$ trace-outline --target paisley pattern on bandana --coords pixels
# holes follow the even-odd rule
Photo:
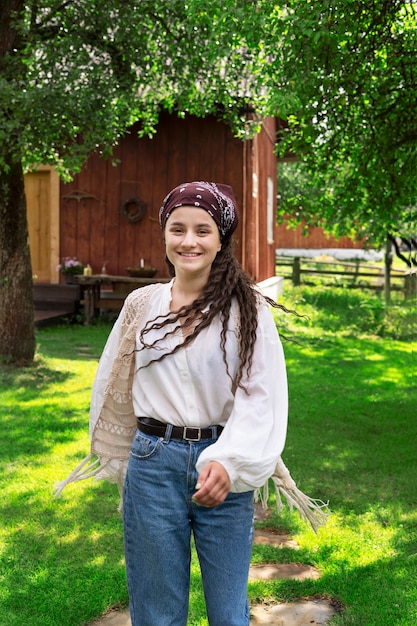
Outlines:
[[[238,223],[238,214],[237,205],[233,190],[230,186],[219,183],[200,181],[195,182],[184,183],[171,190],[165,198],[159,212],[159,219],[161,228],[164,228],[167,220],[174,209],[181,206],[194,206],[205,209],[216,223],[222,236],[223,237],[231,235],[236,228]]]

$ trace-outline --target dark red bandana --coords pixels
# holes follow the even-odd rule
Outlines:
[[[171,190],[165,198],[159,212],[159,220],[162,229],[164,229],[167,220],[174,209],[183,206],[194,206],[206,210],[216,223],[222,238],[229,236],[233,233],[238,224],[238,212],[237,205],[233,190],[230,186],[218,183],[200,181],[196,182],[183,183]]]

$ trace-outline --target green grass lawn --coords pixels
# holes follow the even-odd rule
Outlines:
[[[301,549],[254,546],[253,562],[296,561],[313,564],[321,573],[321,578],[313,581],[254,581],[249,584],[250,601],[290,601],[301,597],[316,596],[333,598],[342,604],[343,610],[331,623],[349,626],[412,626],[417,623],[417,477],[416,308],[401,304],[386,311],[378,296],[334,289],[286,287],[283,302],[309,319],[277,314],[277,323],[285,336],[296,341],[284,341],[290,389],[290,422],[284,459],[299,487],[310,495],[329,501],[333,516],[317,536],[287,508],[278,518],[272,496],[270,524],[293,533]],[[100,482],[87,481],[69,486],[58,501],[51,496],[54,482],[63,479],[88,452],[88,411],[90,392],[97,362],[110,327],[101,324],[93,327],[71,326],[38,330],[37,367],[24,369],[0,368],[0,626],[82,626],[109,608],[128,604],[124,572],[121,520],[116,487]],[[197,564],[193,568],[189,625],[207,625]]]

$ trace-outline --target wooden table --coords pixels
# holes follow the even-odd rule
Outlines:
[[[77,275],[73,277],[76,284],[80,284],[83,288],[83,298],[82,302],[84,307],[85,321],[86,325],[90,324],[94,316],[103,308],[120,310],[127,295],[136,288],[155,283],[166,283],[170,281],[170,278],[148,278],[124,276],[118,276],[103,274],[94,274],[92,275]]]

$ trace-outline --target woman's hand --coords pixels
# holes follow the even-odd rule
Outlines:
[[[228,473],[222,464],[215,461],[210,461],[205,467],[199,476],[196,488],[196,492],[193,496],[193,501],[199,505],[209,507],[214,507],[222,503],[229,493],[231,484]]]

